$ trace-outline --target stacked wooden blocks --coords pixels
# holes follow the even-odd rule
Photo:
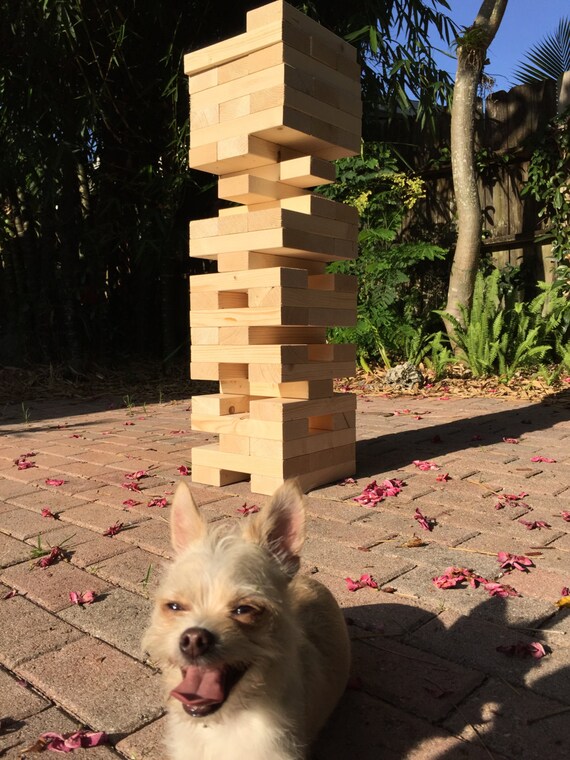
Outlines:
[[[218,261],[218,273],[191,276],[191,377],[220,382],[220,394],[192,398],[192,428],[219,434],[219,444],[193,448],[192,477],[197,482],[220,486],[251,477],[251,491],[268,495],[286,478],[297,477],[305,490],[353,474],[355,467],[355,396],[333,393],[333,379],[355,373],[354,346],[326,344],[326,327],[356,324],[356,278],[325,273],[326,262],[356,258],[358,221],[356,209],[310,193],[309,188],[335,181],[335,168],[331,160],[359,153],[361,116],[360,75],[354,48],[286,3],[280,0],[247,13],[246,33],[185,56],[185,71],[189,78],[191,101],[190,166],[219,175],[219,197],[240,205],[220,210],[217,217],[190,223],[190,256]]]

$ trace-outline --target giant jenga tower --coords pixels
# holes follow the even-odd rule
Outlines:
[[[190,223],[190,255],[217,261],[219,273],[191,276],[191,375],[193,379],[219,380],[221,393],[192,398],[192,428],[218,434],[220,443],[193,448],[192,480],[218,486],[251,478],[251,491],[269,495],[284,479],[296,476],[305,490],[355,473],[355,396],[333,392],[333,379],[355,374],[355,346],[326,344],[326,327],[356,324],[356,278],[325,273],[326,262],[356,258],[358,221],[356,209],[310,193],[309,188],[335,181],[335,168],[331,160],[359,153],[361,120],[360,73],[354,47],[281,0],[248,12],[246,33],[185,56],[185,72],[189,77],[191,104],[190,166],[219,175],[219,198],[239,204],[219,211],[219,216]]]

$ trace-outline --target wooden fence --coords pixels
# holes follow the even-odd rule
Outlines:
[[[551,268],[549,255],[551,247],[547,240],[538,240],[545,232],[538,217],[537,204],[530,198],[521,195],[533,146],[557,111],[556,82],[546,81],[537,84],[516,86],[508,92],[502,91],[494,93],[481,102],[480,115],[477,122],[477,149],[481,158],[482,171],[479,189],[480,200],[483,213],[483,235],[482,250],[490,254],[499,267],[508,264],[519,266],[524,263],[529,275],[537,279],[549,279]],[[450,118],[446,113],[439,121],[434,141],[420,150],[409,151],[408,156],[426,182],[426,199],[416,206],[410,223],[416,229],[431,230],[438,239],[452,244],[455,228],[455,208],[450,163],[442,149],[449,148]],[[407,134],[403,141],[409,146],[422,145],[422,136],[413,133],[418,127],[408,123],[405,127]],[[393,141],[401,144],[404,124],[392,124],[386,133],[394,135]]]

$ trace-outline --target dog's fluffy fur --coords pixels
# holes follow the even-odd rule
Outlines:
[[[342,694],[347,682],[350,656],[345,621],[330,591],[312,578],[298,575],[299,555],[304,539],[304,500],[296,484],[288,482],[277,491],[268,507],[239,521],[239,530],[210,529],[198,510],[185,483],[179,484],[172,505],[171,532],[176,558],[167,571],[159,589],[150,627],[143,642],[153,662],[161,667],[168,696],[168,751],[173,760],[301,760]]]

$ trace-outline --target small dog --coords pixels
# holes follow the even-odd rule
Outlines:
[[[345,621],[331,593],[313,578],[297,575],[300,551],[304,540],[304,498],[295,483],[287,482],[276,491],[268,508],[239,522],[241,530],[210,529],[195,505],[187,485],[179,483],[172,504],[171,535],[176,558],[167,571],[159,589],[150,627],[144,636],[144,647],[163,672],[168,697],[168,747],[171,760],[301,760],[341,696],[348,680],[350,650]]]

